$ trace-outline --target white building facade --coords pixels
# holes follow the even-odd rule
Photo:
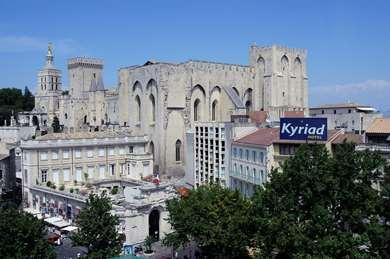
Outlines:
[[[66,134],[65,133],[45,135],[34,140],[22,141],[21,146],[23,155],[22,164],[22,172],[25,197],[28,205],[37,208],[36,200],[30,189],[38,186],[45,186],[66,191],[70,191],[70,189],[82,189],[83,185],[96,181],[110,179],[133,179],[138,180],[144,177],[152,175],[153,165],[153,156],[146,151],[148,140],[146,136],[131,136],[127,133],[113,132],[84,132],[80,133]]]
[[[376,118],[381,118],[384,116],[374,108],[370,106],[356,104],[354,103],[348,103],[344,104],[338,104],[324,105],[310,108],[310,117],[318,117],[327,118],[328,126],[327,124],[328,129],[343,129],[347,132],[353,132],[359,134],[363,134]]]

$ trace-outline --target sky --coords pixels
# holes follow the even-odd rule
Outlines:
[[[0,1],[0,87],[14,87],[23,88],[27,86],[35,92],[36,76],[37,72],[43,65],[48,42],[53,42],[56,67],[62,70],[64,87],[67,85],[66,59],[77,56],[97,57],[104,60],[104,81],[106,86],[116,87],[117,83],[117,70],[121,67],[145,63],[148,60],[178,62],[195,59],[240,64],[248,64],[249,45],[269,45],[274,44],[297,48],[305,48],[308,52],[307,66],[309,81],[310,105],[341,102],[356,102],[372,105],[390,114],[390,49],[390,0],[315,1],[293,0],[276,1],[247,0],[233,1],[228,0],[220,1],[183,1],[157,0],[139,1],[123,0],[99,1],[79,0],[55,1],[43,0],[25,1]]]

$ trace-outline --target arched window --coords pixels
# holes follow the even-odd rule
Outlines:
[[[244,95],[245,105],[247,112],[252,111],[252,93],[254,91],[250,88],[249,88],[245,91]]]
[[[212,120],[215,121],[217,117],[217,115],[216,115],[218,111],[218,101],[216,100],[214,100],[212,104]]]
[[[281,69],[283,74],[288,73],[289,67],[289,61],[286,55],[284,55],[281,59]]]
[[[181,161],[181,146],[182,144],[180,140],[178,139],[175,144],[175,160],[177,161]]]
[[[151,107],[151,123],[155,122],[155,99],[153,95],[151,94],[149,97],[150,102],[151,106],[150,109]]]
[[[200,118],[200,100],[198,99],[196,99],[194,103],[194,121],[198,121]]]
[[[140,122],[141,120],[141,102],[139,97],[138,94],[135,98],[136,108],[136,114],[137,118],[136,116],[137,120],[135,121]]]
[[[154,143],[152,142],[150,142],[149,147],[149,151],[152,155],[153,157],[153,161],[154,159]]]

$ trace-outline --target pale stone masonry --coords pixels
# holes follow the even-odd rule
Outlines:
[[[23,178],[24,192],[28,197],[27,202],[31,204],[32,200],[30,189],[35,186],[45,186],[50,181],[58,189],[63,185],[65,189],[76,188],[87,183],[91,183],[95,181],[109,179],[140,179],[144,177],[152,175],[153,169],[153,156],[146,151],[148,140],[147,136],[132,136],[127,133],[121,132],[81,132],[69,134],[61,133],[45,135],[34,140],[22,141],[21,146],[23,155],[22,162],[22,174]]]
[[[54,116],[58,117],[61,125],[72,130],[97,129],[112,125],[129,128],[136,134],[146,134],[150,139],[150,152],[155,154],[155,163],[161,172],[173,172],[182,173],[188,158],[183,155],[179,161],[176,160],[176,148],[179,141],[184,149],[186,145],[185,132],[193,127],[194,122],[229,121],[232,113],[242,110],[267,110],[271,120],[277,120],[286,111],[302,111],[308,115],[308,79],[306,65],[307,54],[305,49],[295,49],[277,46],[261,47],[252,45],[249,50],[249,65],[242,65],[193,60],[180,63],[157,62],[149,61],[142,65],[120,68],[118,72],[118,86],[112,90],[106,90],[102,80],[103,60],[88,58],[73,58],[68,61],[69,92],[61,92],[61,74],[53,67],[53,52],[50,46],[47,54],[45,67],[39,74],[35,110],[29,115],[40,118],[24,120],[50,126]]]

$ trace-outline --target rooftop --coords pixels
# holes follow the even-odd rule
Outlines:
[[[362,144],[363,142],[363,136],[358,134],[350,133],[345,133],[337,136],[332,142],[332,144],[341,144],[345,142],[349,143]]]
[[[62,133],[52,133],[41,136],[36,138],[36,140],[60,140],[79,139],[91,139],[102,138],[100,139],[109,138],[128,137],[132,136],[130,131],[99,131],[95,132],[84,132]]]
[[[258,145],[261,146],[268,146],[272,144],[273,142],[279,138],[279,128],[261,128],[256,131],[248,135],[233,142],[235,144]]]
[[[390,118],[376,118],[370,126],[366,131],[366,133],[386,134],[390,134]]]
[[[253,145],[258,146],[268,146],[274,143],[291,143],[302,144],[307,142],[304,140],[290,140],[280,139],[279,132],[281,128],[261,128],[256,131],[252,133],[233,142],[235,144]],[[335,139],[339,137],[340,133],[342,133],[342,130],[328,130],[328,141],[314,141],[320,143],[325,143],[331,140],[333,144]]]
[[[339,108],[355,108],[362,107],[369,108],[372,106],[365,105],[361,105],[357,103],[340,103],[336,104],[326,104],[318,106],[312,107],[309,109],[322,109]]]

